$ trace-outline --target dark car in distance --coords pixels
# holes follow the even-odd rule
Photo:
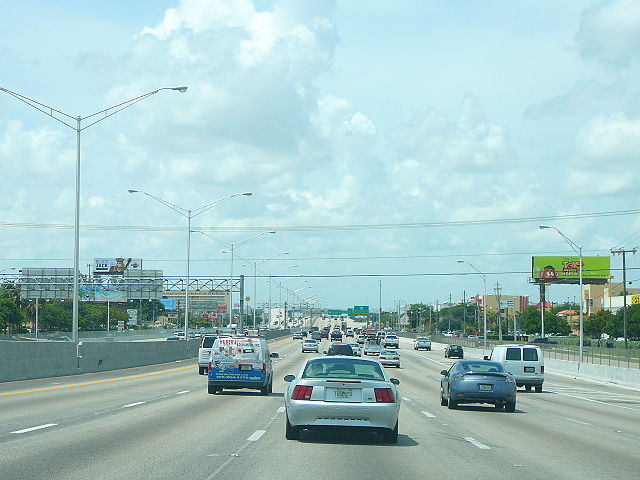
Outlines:
[[[336,342],[336,343],[331,344],[328,350],[323,353],[329,356],[339,355],[354,356],[353,350],[352,350],[351,346],[346,343],[340,343]]]
[[[444,353],[445,358],[449,358],[454,357],[461,359],[463,359],[463,350],[462,346],[456,344],[452,344],[445,347],[445,355]]]
[[[339,330],[335,330],[331,332],[331,336],[330,337],[331,341],[342,341],[343,337],[342,331]]]

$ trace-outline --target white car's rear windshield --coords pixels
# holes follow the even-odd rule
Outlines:
[[[367,380],[376,380],[383,381],[385,380],[383,372],[380,366],[376,363],[349,358],[340,357],[342,358],[316,360],[308,363],[302,375],[303,378],[343,378]]]

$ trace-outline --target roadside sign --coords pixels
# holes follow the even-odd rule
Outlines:
[[[638,305],[640,305],[640,295],[632,295],[631,300],[631,304]]]

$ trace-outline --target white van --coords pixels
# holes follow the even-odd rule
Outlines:
[[[219,338],[215,339],[211,348],[208,369],[208,394],[214,394],[221,392],[224,388],[235,389],[251,389],[260,390],[262,395],[267,395],[272,392],[273,375],[272,358],[278,358],[278,353],[270,353],[266,341],[260,338],[233,337],[235,338]]]
[[[524,386],[527,391],[534,387],[536,392],[542,392],[542,387],[544,380],[544,361],[542,351],[539,346],[516,344],[508,344],[506,345],[498,345],[493,348],[490,356],[485,356],[484,359],[494,361],[503,364],[505,370],[513,375],[516,381],[518,388]]]

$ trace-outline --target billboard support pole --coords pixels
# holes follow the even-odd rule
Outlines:
[[[541,283],[539,284],[540,288],[540,300],[541,322],[541,336],[543,339],[545,334],[544,325],[544,315],[546,307],[545,284]]]

